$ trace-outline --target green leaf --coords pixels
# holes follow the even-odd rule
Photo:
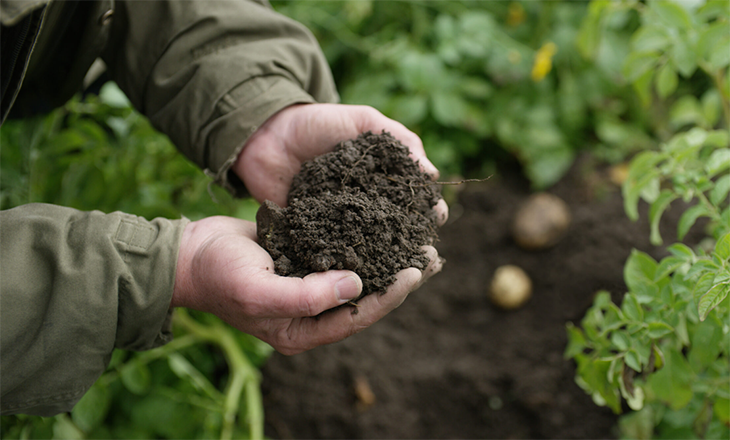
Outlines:
[[[647,181],[645,185],[641,188],[640,197],[645,201],[650,204],[654,202],[658,199],[660,195],[660,190],[661,182],[659,176],[655,176]]]
[[[702,296],[710,290],[714,284],[715,274],[711,272],[704,274],[699,278],[694,287],[692,291],[692,296],[695,302],[695,304],[699,305],[699,302]]]
[[[665,353],[665,367],[648,377],[647,384],[652,390],[658,400],[667,404],[671,409],[676,410],[683,408],[692,400],[693,394],[691,385],[694,378],[694,375],[690,366],[682,354],[673,347],[667,347]]]
[[[125,387],[131,392],[138,395],[144,394],[149,390],[151,383],[151,374],[147,365],[136,360],[132,360],[120,368],[121,380]]]
[[[691,248],[686,245],[682,243],[675,243],[666,249],[672,254],[687,261],[692,261],[695,257],[695,255]]]
[[[622,416],[618,420],[618,425],[620,433],[620,438],[625,439],[651,439],[654,432],[655,418],[653,409],[651,405],[647,405],[639,411],[635,411]]]
[[[121,108],[131,108],[132,106],[128,98],[115,82],[107,81],[101,88],[99,92],[99,97],[102,102],[112,107]]]
[[[71,413],[71,418],[78,428],[89,434],[92,430],[101,425],[107,414],[110,406],[111,400],[107,387],[97,381],[74,407]]]
[[[642,369],[638,354],[634,349],[630,349],[632,350],[627,351],[624,359],[627,366],[640,373]]]
[[[709,194],[709,198],[711,203],[716,206],[725,201],[727,197],[730,192],[730,173],[719,178],[715,183],[714,187]]]
[[[648,324],[648,334],[650,338],[654,339],[658,339],[670,333],[674,332],[674,329],[669,325],[663,322],[652,322]]]
[[[585,59],[593,59],[596,53],[600,43],[602,35],[600,23],[601,23],[601,16],[600,12],[590,12],[582,21],[576,39],[576,45],[579,52]],[[592,2],[589,7],[589,11],[591,11],[591,7],[596,3]]]
[[[601,24],[605,9],[611,6],[611,0],[593,0],[588,7],[588,12],[582,20],[576,41],[578,50],[583,57],[587,59],[591,59],[595,56],[601,41],[602,34],[601,29]]]
[[[711,50],[710,55],[709,61],[709,65],[712,70],[719,70],[724,68],[730,64],[730,36],[726,36],[725,38],[717,42]]]
[[[586,358],[582,358],[578,360],[577,377],[583,380],[578,382],[581,386],[592,395],[595,403],[602,406],[604,405],[609,407],[617,414],[621,412],[620,399],[620,395],[617,387],[608,379],[608,373],[611,366],[611,361],[607,360],[595,360]]]
[[[577,354],[582,353],[586,346],[587,342],[585,337],[583,333],[580,328],[575,327],[571,322],[566,323],[566,328],[568,335],[568,344],[564,353],[564,358],[569,359],[575,357]]]
[[[675,127],[681,127],[688,124],[702,125],[704,122],[704,116],[699,102],[696,97],[689,95],[685,95],[678,99],[671,108],[669,118],[671,124]]]
[[[690,17],[686,10],[673,1],[667,0],[655,0],[648,4],[650,9],[657,14],[662,21],[671,28],[680,29],[688,29],[692,27],[692,25]]]
[[[631,39],[631,45],[632,51],[645,53],[652,52],[661,52],[671,43],[665,27],[652,25],[646,25],[639,28],[634,34]]]
[[[653,352],[654,356],[654,371],[659,370],[663,367],[665,363],[665,359],[664,355],[662,351],[657,345],[653,344],[652,347]]]
[[[678,77],[674,69],[670,63],[666,63],[659,71],[656,78],[656,89],[660,97],[665,98],[672,94],[676,90],[678,83]]]
[[[398,72],[401,83],[408,92],[420,92],[427,93],[436,90],[440,90],[444,88],[447,83],[446,79],[448,75],[442,61],[434,54],[424,54],[414,51],[409,51],[398,60]]]
[[[690,229],[695,223],[698,218],[705,216],[711,216],[711,214],[703,204],[697,204],[686,210],[682,215],[678,223],[678,236],[679,240],[683,240],[686,235]]]
[[[83,439],[84,435],[66,414],[60,414],[54,417],[55,421],[53,428],[53,439],[59,439],[70,440]]]
[[[727,261],[730,257],[730,233],[727,233],[718,240],[715,246],[714,254],[722,261]]]
[[[725,282],[716,284],[710,288],[711,289],[701,296],[698,305],[698,313],[701,321],[705,320],[710,312],[725,299],[730,291],[730,282]]]
[[[653,151],[646,151],[637,155],[631,162],[627,179],[622,187],[622,192],[624,200],[624,208],[629,218],[634,221],[638,219],[638,204],[639,198],[643,190],[653,182],[659,175],[659,171],[656,166],[660,162],[666,157],[664,155]]]
[[[719,270],[719,266],[713,262],[706,259],[702,259],[693,264],[685,276],[687,279],[691,279],[705,272],[710,271],[713,273]]]
[[[726,425],[730,425],[730,399],[721,397],[716,397],[714,403],[713,410],[715,415],[720,421]]]
[[[730,25],[726,22],[719,21],[712,24],[702,31],[698,40],[697,47],[697,52],[700,57],[706,60],[709,60],[717,45],[723,38],[730,34]]]
[[[671,202],[679,197],[672,191],[664,188],[656,199],[651,205],[649,213],[650,227],[651,232],[650,235],[651,244],[658,245],[662,244],[662,241],[659,229],[659,223],[662,215],[666,209],[667,209]]]
[[[718,90],[714,89],[710,89],[701,97],[701,103],[702,111],[708,127],[715,126],[720,118],[722,110],[722,98]],[[721,144],[716,146],[723,146],[727,145],[727,141],[725,144]]]
[[[658,282],[665,278],[673,272],[678,268],[687,263],[685,259],[677,257],[669,256],[661,260],[655,274],[654,281]]]
[[[457,126],[463,124],[466,120],[466,116],[468,113],[468,106],[465,100],[457,93],[437,91],[431,94],[431,112],[436,120],[442,125],[451,126]]]
[[[620,331],[614,331],[611,336],[611,343],[620,351],[625,351],[629,349],[631,342],[628,336],[624,333]]]
[[[634,82],[647,73],[651,71],[659,59],[659,54],[655,52],[632,52],[627,58],[623,66],[622,72],[625,78],[629,82]]]
[[[724,0],[708,0],[696,13],[696,18],[703,22],[708,22],[721,17],[730,15],[729,3]]]
[[[723,348],[722,343],[723,333],[722,328],[717,326],[713,321],[705,321],[696,326],[693,333],[691,341],[690,348],[687,358],[694,371],[700,373],[706,370],[718,357]]]
[[[649,69],[642,74],[638,76],[633,83],[633,87],[635,91],[639,97],[641,102],[644,107],[648,107],[651,103],[652,99],[651,87],[652,83],[652,79],[654,75],[654,69]]]
[[[564,145],[559,146],[545,151],[531,158],[525,167],[525,172],[532,182],[536,189],[544,189],[556,183],[567,171],[573,163],[575,158],[575,154],[574,150]]]
[[[428,99],[426,95],[421,94],[397,95],[390,101],[388,106],[390,115],[396,120],[407,126],[412,126],[420,122],[426,117],[428,110]]]
[[[697,68],[697,56],[690,44],[689,39],[683,35],[673,40],[672,48],[670,53],[671,59],[676,67],[678,72],[685,78],[689,78],[694,73]]]
[[[655,260],[647,254],[634,249],[627,261],[624,268],[624,279],[631,292],[637,295],[639,302],[645,302],[658,295],[658,287],[654,282],[657,266],[658,266]]]
[[[730,168],[730,148],[721,148],[712,152],[706,163],[705,168],[710,177],[711,177],[728,168]]]
[[[709,132],[707,137],[705,141],[705,145],[715,147],[722,147],[727,146],[730,142],[730,136],[727,130],[715,130],[710,132]]]
[[[624,296],[622,303],[621,309],[625,317],[630,320],[636,322],[642,322],[644,317],[643,309],[639,303],[635,295],[629,293]]]

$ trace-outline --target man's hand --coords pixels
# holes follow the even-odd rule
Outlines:
[[[317,317],[322,312],[343,304],[357,297],[362,289],[362,282],[355,273],[348,271],[330,271],[311,274],[303,278],[277,276],[274,272],[274,263],[268,253],[256,243],[256,225],[252,222],[226,217],[211,217],[187,224],[184,231],[178,261],[172,307],[187,307],[215,314],[231,325],[268,343],[283,354],[295,354],[325,344],[336,342],[364,329],[400,305],[411,291],[416,289],[428,278],[441,270],[441,262],[434,248],[427,245],[425,249],[432,263],[422,272],[415,268],[404,269],[396,275],[397,281],[389,287],[386,294],[371,294],[359,301],[357,313],[353,314],[350,306],[335,310]]]
[[[348,271],[330,271],[311,274],[303,278],[276,276],[271,256],[256,243],[256,225],[250,222],[224,217],[213,217],[190,223],[185,229],[179,255],[172,307],[182,306],[213,313],[240,330],[260,338],[284,354],[293,354],[343,339],[369,326],[400,305],[408,294],[441,269],[442,262],[433,246],[424,247],[431,264],[422,272],[414,267],[400,271],[386,293],[369,295],[359,301],[356,315],[349,306],[315,317],[320,313],[346,303],[360,295],[363,283],[355,273]],[[370,107],[323,104],[306,104],[287,107],[270,118],[249,139],[233,168],[242,179],[252,196],[260,202],[267,199],[286,207],[288,193],[294,176],[300,169],[303,162],[330,151],[341,141],[354,138],[364,131],[388,131],[410,149],[412,158],[435,179],[439,173],[426,157],[421,140],[401,124],[386,117]],[[446,203],[442,200],[435,208],[440,225],[444,223],[449,215]]]

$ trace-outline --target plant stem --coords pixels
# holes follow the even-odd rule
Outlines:
[[[162,347],[142,353],[132,360],[119,367],[115,370],[105,374],[99,379],[105,386],[119,378],[122,372],[126,368],[132,368],[132,365],[137,366],[141,364],[146,364],[155,360],[166,356],[172,353],[192,345],[193,345],[201,340],[194,335],[190,334],[175,339]]]
[[[260,390],[260,374],[257,368],[250,362],[238,343],[229,329],[220,324],[203,325],[195,321],[183,310],[178,310],[173,318],[175,322],[196,336],[219,346],[223,351],[229,365],[230,375],[229,382],[226,388],[223,412],[223,425],[221,429],[221,439],[231,439],[242,394],[245,388],[248,417],[249,435],[251,439],[263,439],[263,408]]]
[[[722,82],[722,70],[718,70],[713,76],[712,74],[713,81],[720,94],[724,117],[725,117],[725,128],[730,130],[730,100],[726,96],[723,89]],[[730,93],[730,91],[727,92]]]
[[[714,221],[721,221],[721,211],[717,206],[713,205],[704,193],[698,190],[696,193],[696,197],[698,198],[699,202],[703,204],[708,210],[711,215],[710,218]]]

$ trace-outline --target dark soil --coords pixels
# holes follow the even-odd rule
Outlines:
[[[598,407],[574,382],[574,364],[562,357],[566,343],[565,322],[579,322],[599,289],[608,289],[617,300],[625,290],[622,274],[624,262],[634,247],[658,257],[664,255],[662,249],[651,246],[645,205],[639,222],[631,223],[624,213],[619,189],[594,172],[585,173],[586,162],[581,160],[551,192],[563,198],[570,207],[573,219],[566,237],[551,249],[537,252],[524,251],[515,244],[509,231],[513,215],[531,192],[517,170],[501,169],[502,177],[468,186],[451,206],[451,219],[440,231],[439,253],[448,260],[441,274],[436,275],[385,318],[363,332],[338,343],[290,357],[275,354],[262,369],[267,437],[279,438],[615,438],[616,417],[609,409]],[[495,268],[504,264],[517,264],[533,278],[534,296],[524,307],[514,311],[502,311],[490,303],[485,292]],[[674,204],[662,221],[663,235],[668,241],[676,236],[676,224],[682,207]],[[689,234],[697,238],[698,226]]]
[[[354,139],[340,143],[333,152],[318,157],[304,164],[293,180],[287,207],[282,208],[267,200],[257,214],[257,231],[260,245],[270,253],[275,262],[276,273],[285,276],[302,277],[310,273],[335,269],[345,269],[355,271],[363,281],[362,296],[376,292],[382,293],[393,282],[398,271],[411,267],[425,269],[429,261],[420,247],[433,244],[436,234],[436,213],[432,208],[440,199],[438,188],[409,156],[409,149],[387,133],[377,134],[367,132]]]

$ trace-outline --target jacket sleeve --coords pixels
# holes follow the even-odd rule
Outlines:
[[[179,244],[186,220],[156,219],[150,222],[135,216],[119,213],[82,212],[52,205],[32,204],[0,212],[0,343],[0,406],[2,415],[20,413],[48,416],[70,410],[104,371],[114,348],[145,350],[164,344],[172,338],[169,308],[174,282]]]
[[[241,195],[245,192],[239,179],[228,172],[250,135],[273,114],[292,103],[335,102],[339,100],[329,67],[315,39],[307,29],[300,24],[277,13],[268,5],[249,0],[170,1],[119,1],[112,26],[109,44],[103,55],[112,77],[129,97],[135,107],[147,116],[156,128],[168,135],[181,152],[203,169],[221,185],[235,194]]]

